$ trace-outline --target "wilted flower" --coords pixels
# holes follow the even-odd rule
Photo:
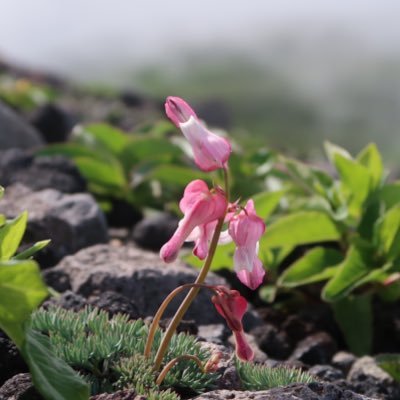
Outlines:
[[[227,201],[224,193],[218,189],[214,189],[210,191],[206,183],[201,180],[194,180],[187,185],[179,205],[181,210],[184,214],[183,218],[179,223],[178,227],[171,239],[161,248],[160,253],[161,258],[166,262],[171,262],[175,260],[182,245],[190,236],[196,241],[200,251],[204,245],[204,241],[202,232],[208,224],[218,220],[224,216],[227,208]],[[196,232],[202,236],[194,238]],[[197,228],[195,232],[192,232]]]
[[[254,353],[250,346],[247,342],[245,334],[243,330],[242,319],[247,309],[247,302],[245,298],[241,296],[239,292],[235,290],[230,290],[222,286],[218,286],[214,288],[217,294],[212,297],[212,301],[220,315],[225,319],[235,338],[236,348],[236,354],[241,360],[248,361],[252,360],[254,357]]]
[[[245,285],[254,290],[262,283],[265,272],[261,262],[258,257],[258,242],[265,230],[265,225],[262,219],[256,215],[253,200],[249,200],[243,210],[232,218],[229,225],[229,233],[236,245],[234,257],[234,267],[240,281]]]
[[[182,98],[171,96],[167,98],[165,105],[166,114],[177,127],[180,128],[183,134],[189,142],[193,150],[194,160],[198,167],[204,171],[212,171],[224,167],[231,153],[231,145],[226,139],[211,132],[200,122],[195,113],[187,103]]]

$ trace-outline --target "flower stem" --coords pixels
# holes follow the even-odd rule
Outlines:
[[[174,365],[180,361],[185,359],[194,361],[198,366],[203,373],[204,371],[204,366],[198,357],[193,355],[185,355],[187,354],[176,357],[166,364],[166,365],[162,370],[157,378],[156,383],[157,385],[161,385],[162,382],[169,371]]]
[[[157,311],[150,326],[145,347],[144,354],[146,358],[150,356],[152,345],[154,341],[154,337],[156,332],[159,325],[159,322],[162,316],[169,304],[173,299],[173,298],[185,289],[194,287],[201,288],[206,288],[214,291],[213,287],[201,284],[191,283],[189,284],[185,284],[178,287],[171,292],[164,300]]]
[[[160,367],[172,337],[177,327],[181,321],[189,307],[197,295],[200,289],[200,285],[204,283],[208,273],[215,253],[225,217],[225,216],[218,220],[210,245],[208,255],[202,268],[195,282],[197,287],[192,287],[181,304],[170,323],[163,337],[155,357],[154,366],[154,370],[159,370]],[[223,167],[225,195],[229,204],[229,180],[228,167]],[[145,349],[149,352],[151,350]]]

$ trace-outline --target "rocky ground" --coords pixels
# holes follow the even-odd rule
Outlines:
[[[0,212],[11,218],[26,210],[30,211],[25,246],[50,237],[53,242],[37,256],[47,284],[62,294],[60,299],[46,302],[56,302],[62,307],[77,310],[89,304],[108,311],[112,315],[119,312],[128,314],[131,319],[151,318],[166,295],[179,285],[195,281],[196,270],[180,262],[164,265],[156,252],[176,228],[177,218],[163,213],[151,218],[144,218],[139,214],[122,217],[106,218],[94,199],[86,190],[86,183],[72,163],[61,157],[34,158],[32,148],[54,140],[47,133],[56,127],[62,141],[66,139],[74,123],[84,120],[93,121],[114,119],[115,124],[130,130],[145,114],[156,114],[160,108],[158,103],[132,93],[123,93],[115,99],[79,95],[63,83],[56,81],[65,90],[66,96],[56,103],[46,105],[32,113],[18,112],[0,101],[0,184],[7,189],[0,203]],[[313,400],[400,399],[400,387],[391,377],[378,367],[373,357],[358,357],[346,351],[341,335],[328,308],[318,303],[296,313],[289,313],[261,303],[257,297],[253,297],[253,305],[244,320],[244,326],[256,352],[256,361],[272,366],[287,365],[300,367],[316,377],[315,383],[299,384],[257,392],[240,391],[232,363],[226,362],[220,371],[222,376],[218,390],[200,395],[195,399],[306,399]],[[228,361],[233,350],[231,333],[213,307],[207,294],[201,292],[179,329],[197,335],[202,342],[221,347]],[[0,399],[40,399],[39,395],[33,389],[27,369],[15,346],[0,331]],[[395,351],[400,348],[400,312],[397,306],[378,314],[375,351]],[[94,396],[93,400],[144,399],[130,390]],[[215,284],[236,285],[229,272],[218,275],[210,274],[209,282]],[[170,317],[178,301],[174,302],[166,318]],[[13,69],[14,74],[23,73]]]

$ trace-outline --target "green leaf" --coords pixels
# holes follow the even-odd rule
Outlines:
[[[184,187],[191,181],[195,179],[202,179],[206,181],[206,182],[210,182],[210,177],[208,174],[199,172],[194,170],[190,168],[178,166],[170,165],[161,165],[163,166],[158,166],[151,170],[147,175],[147,179],[151,179],[158,180],[162,183],[167,184],[173,184],[178,185]]]
[[[28,259],[33,256],[33,255],[47,246],[51,241],[52,240],[45,240],[37,242],[34,245],[22,252],[18,254],[13,257],[14,260],[21,260]]]
[[[283,189],[279,191],[269,192],[265,192],[259,193],[253,196],[256,211],[258,216],[260,217],[265,221],[272,213],[278,205],[282,197],[285,192]]]
[[[49,156],[62,155],[66,157],[74,159],[78,157],[85,157],[90,158],[97,159],[101,158],[98,152],[83,145],[76,143],[64,143],[60,144],[52,144],[45,147],[37,151],[35,155],[42,156]]]
[[[395,381],[400,382],[400,354],[380,354],[374,357],[379,367],[388,373]]]
[[[377,147],[375,143],[371,143],[365,147],[359,154],[356,159],[360,164],[367,168],[370,174],[371,178],[371,182],[374,189],[378,187],[382,181],[383,176],[384,168],[381,156]]]
[[[384,202],[386,208],[390,208],[395,205],[399,203],[400,203],[400,182],[395,182],[390,184],[386,184],[380,191],[378,195],[380,199]]]
[[[372,312],[371,295],[364,295],[362,296],[350,296],[332,304],[335,316],[336,319],[345,337],[346,342],[352,352],[359,356],[370,353],[372,344]]]
[[[26,229],[28,213],[26,211],[14,219],[5,223],[0,229],[0,260],[3,261],[8,260],[14,255],[18,248],[22,239]]]
[[[368,169],[354,160],[344,157],[340,154],[336,154],[333,161],[341,180],[340,189],[347,203],[349,212],[352,216],[359,217],[361,213],[362,206],[370,191],[371,187],[371,178]]]
[[[11,261],[0,263],[0,326],[15,343],[20,348],[24,340],[23,323],[29,318],[30,314],[48,295],[48,290],[41,278],[40,271],[37,264],[34,261],[29,260],[25,261]]]
[[[0,199],[3,197],[4,193],[4,189],[1,185],[0,187]]]
[[[374,234],[374,242],[380,252],[384,254],[390,261],[400,256],[400,203],[390,209],[383,215],[381,219],[377,221]]]
[[[100,124],[92,124],[84,126],[80,126],[74,130],[74,139],[86,146],[93,149],[101,149],[110,152],[110,153],[118,156],[129,142],[129,137],[122,131],[107,124],[102,123]]]
[[[351,155],[350,154],[347,150],[339,146],[328,141],[324,141],[324,148],[327,155],[330,161],[334,164],[334,160],[337,154],[348,159],[352,159]]]
[[[282,157],[282,160],[286,166],[291,175],[295,178],[300,187],[302,187],[309,191],[322,195],[326,198],[330,197],[329,196],[328,191],[333,184],[333,178],[325,172],[321,170],[293,159]]]
[[[376,267],[373,261],[373,250],[369,243],[365,243],[360,240],[350,247],[344,260],[340,265],[336,274],[325,286],[322,293],[322,298],[327,301],[332,302],[342,299],[362,283],[361,279],[367,275],[372,270]]]
[[[267,228],[266,232],[259,243],[262,250],[265,247],[269,248],[287,246],[291,245],[294,246],[305,244],[339,240],[341,235],[339,227],[326,213],[317,211],[308,211],[304,212],[296,212],[281,218]]]
[[[223,268],[232,268],[233,264],[233,256],[235,249],[235,243],[230,243],[225,245],[220,245],[218,246],[213,259],[210,270],[215,271],[219,270]],[[204,263],[204,260],[200,260],[192,254],[191,254],[183,258],[187,263],[197,268],[201,268]]]
[[[63,361],[56,357],[52,349],[48,337],[29,328],[26,331],[25,341],[22,348],[22,354],[29,367],[33,382],[36,388],[46,400],[89,400],[89,385],[70,367]]]
[[[308,252],[288,268],[281,276],[278,282],[279,285],[285,287],[294,287],[317,282],[331,278],[334,275],[338,268],[336,265],[340,263],[343,259],[343,255],[338,251],[334,249],[320,247],[316,247]]]
[[[116,159],[114,162],[108,162],[87,158],[76,158],[75,161],[81,173],[89,182],[100,186],[104,186],[110,188],[115,188],[122,189],[126,187],[127,183],[122,167]]]

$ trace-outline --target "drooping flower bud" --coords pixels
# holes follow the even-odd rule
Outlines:
[[[197,228],[222,218],[225,214],[227,206],[227,201],[223,191],[215,190],[210,191],[206,183],[201,180],[194,180],[187,185],[183,197],[180,202],[180,208],[184,215],[183,219],[179,223],[178,227],[171,239],[161,248],[160,253],[161,258],[166,262],[171,262],[175,260],[182,245],[192,232]]]
[[[241,360],[248,361],[252,360],[254,357],[254,353],[247,341],[243,328],[242,319],[247,309],[247,302],[245,298],[241,296],[239,292],[235,290],[230,290],[222,286],[215,287],[217,294],[212,297],[212,301],[216,308],[218,313],[225,319],[229,327],[232,331],[234,335],[236,346],[236,354]]]
[[[212,171],[220,168],[224,168],[231,152],[231,145],[226,139],[211,132],[200,122],[195,113],[187,103],[182,98],[171,96],[167,98],[165,105],[166,114],[176,126],[180,128],[183,134],[189,142],[192,148],[196,165],[203,171]]]
[[[240,281],[245,285],[254,290],[262,283],[265,272],[261,262],[258,257],[258,242],[265,230],[265,225],[262,219],[256,215],[253,200],[249,200],[244,209],[237,215],[232,218],[229,225],[229,233],[236,245],[234,257],[234,267]]]

